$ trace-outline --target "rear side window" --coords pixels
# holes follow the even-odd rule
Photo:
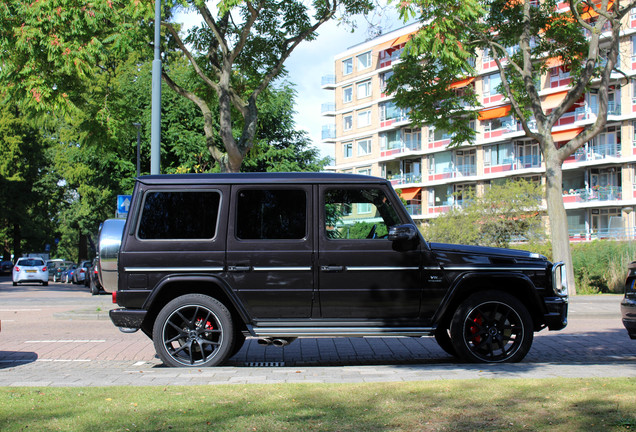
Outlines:
[[[220,193],[216,191],[163,191],[159,192],[148,192],[145,196],[138,229],[138,238],[146,240],[191,239],[211,239],[215,237],[219,210]]]
[[[304,190],[277,190],[241,190],[238,194],[236,232],[237,238],[248,240],[283,239],[302,239],[306,237],[307,199]]]

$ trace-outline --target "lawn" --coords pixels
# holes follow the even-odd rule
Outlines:
[[[235,431],[485,431],[620,431],[636,429],[636,379],[559,379],[496,379],[350,384],[299,384],[139,387],[61,388],[0,388],[0,430],[5,431]]]

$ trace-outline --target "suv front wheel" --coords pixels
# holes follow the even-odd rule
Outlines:
[[[215,366],[223,363],[231,355],[234,342],[234,328],[230,312],[224,305],[215,299],[201,294],[187,294],[170,301],[159,313],[153,327],[153,340],[157,354],[165,365],[175,367],[198,367]]]
[[[515,297],[504,292],[494,291],[487,291],[473,294],[462,303],[453,316],[450,328],[450,337],[459,357],[468,362],[519,362],[526,356],[532,344],[533,338],[533,325],[532,318],[526,307]]]

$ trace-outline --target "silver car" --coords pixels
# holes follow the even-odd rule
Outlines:
[[[49,272],[44,260],[40,258],[19,258],[14,267],[13,268],[13,287],[20,283],[31,282],[38,282],[47,287],[48,283]]]

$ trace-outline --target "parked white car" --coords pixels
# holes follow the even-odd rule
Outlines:
[[[13,287],[20,283],[38,282],[47,287],[48,283],[49,271],[44,260],[40,258],[19,258],[14,267],[13,268]]]

